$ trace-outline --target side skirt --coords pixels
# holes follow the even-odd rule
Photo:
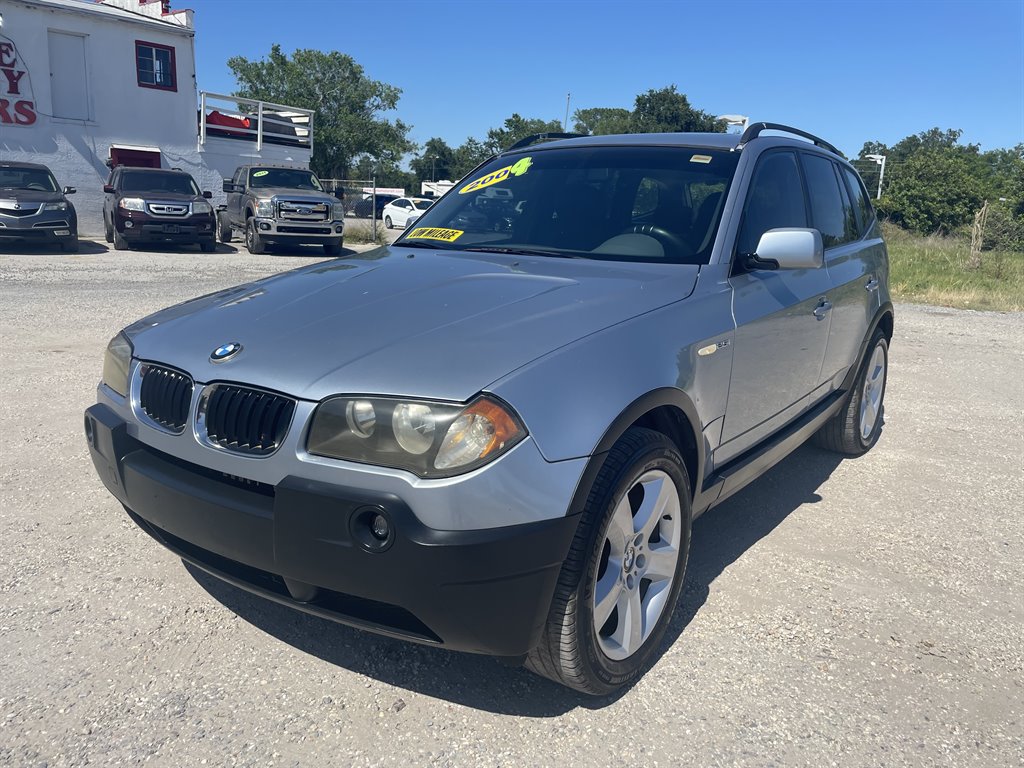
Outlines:
[[[715,499],[711,506],[717,505],[756,479],[804,443],[824,424],[841,409],[848,392],[843,390],[837,390],[812,409],[786,427],[718,469],[704,481],[701,496]]]

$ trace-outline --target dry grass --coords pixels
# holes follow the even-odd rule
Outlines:
[[[385,229],[382,223],[376,222],[375,230],[371,230],[370,222],[366,222],[354,222],[346,224],[345,233],[345,242],[352,244],[366,244],[370,243],[385,244]]]
[[[979,269],[969,269],[969,242],[958,238],[934,236],[921,237],[891,225],[883,225],[890,258],[890,278],[892,293],[897,300],[970,309],[1024,311],[1024,253],[1007,251],[986,251],[982,253],[982,263]]]

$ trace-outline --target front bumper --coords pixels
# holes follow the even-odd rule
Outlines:
[[[214,239],[216,230],[214,214],[195,214],[178,217],[156,217],[142,211],[127,211],[121,208],[115,208],[114,227],[128,242],[157,242],[195,244],[201,241]]]
[[[260,217],[256,217],[255,221],[257,229],[261,237],[268,242],[275,243],[332,243],[342,240],[344,233],[344,221],[340,220],[330,221],[292,221]]]
[[[537,644],[547,615],[557,578],[578,524],[578,515],[481,530],[437,530],[422,524],[399,495],[290,476],[270,486],[177,459],[132,437],[128,423],[102,402],[86,410],[86,433],[93,462],[104,484],[142,528],[183,559],[239,587],[306,612],[379,633],[458,650],[521,657]],[[391,521],[392,538],[384,550],[372,551],[363,547],[366,520],[380,512]]]
[[[6,217],[4,221],[0,221],[0,243],[11,242],[24,242],[46,244],[57,244],[64,243],[77,238],[77,221],[65,214],[57,213],[56,215],[41,217],[33,217],[33,222],[11,220]]]

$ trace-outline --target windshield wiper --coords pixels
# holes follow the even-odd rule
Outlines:
[[[584,259],[588,257],[556,250],[523,248],[517,247],[476,246],[461,249],[467,251],[516,255],[550,256],[552,257],[576,259]]]

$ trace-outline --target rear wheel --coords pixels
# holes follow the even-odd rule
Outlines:
[[[233,236],[233,232],[230,221],[225,211],[222,211],[218,213],[217,221],[218,233],[218,239],[223,243],[230,243]]]
[[[878,440],[884,420],[884,397],[887,378],[888,342],[882,330],[878,329],[874,333],[858,375],[842,409],[815,434],[814,442],[821,447],[850,456],[859,456],[868,451]]]
[[[659,432],[633,427],[612,447],[590,492],[581,522],[562,570],[540,644],[528,655],[525,666],[537,673],[585,693],[603,695],[636,681],[653,659],[670,620],[682,586],[689,547],[691,524],[689,480],[674,444]]]
[[[266,246],[264,241],[257,231],[256,226],[256,222],[254,218],[249,218],[246,222],[246,228],[245,232],[246,238],[246,247],[250,254],[258,255],[266,253]]]

